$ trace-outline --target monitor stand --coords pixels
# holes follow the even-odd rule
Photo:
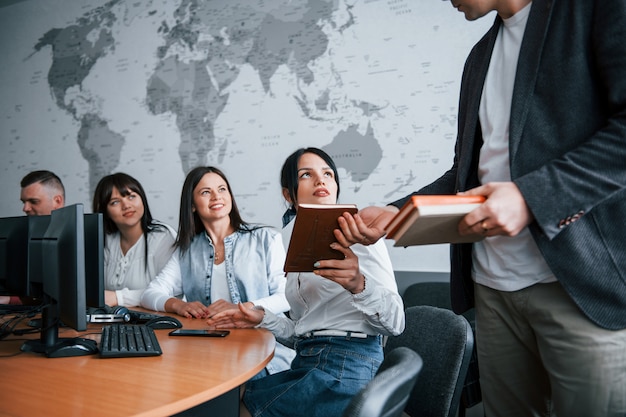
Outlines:
[[[89,355],[94,354],[98,352],[97,342],[93,340],[79,337],[71,338],[58,338],[58,332],[59,324],[54,314],[50,314],[55,307],[49,306],[43,308],[42,317],[42,327],[40,340],[30,340],[23,343],[21,350],[25,352],[31,352],[43,354],[50,358],[80,356]]]
[[[21,351],[28,352],[41,353],[50,358],[66,357],[81,356],[95,354],[98,352],[97,344],[94,340],[76,337],[77,338],[59,338],[55,344],[50,346],[37,340],[26,341],[21,347]]]

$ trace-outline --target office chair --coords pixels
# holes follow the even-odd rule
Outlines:
[[[442,308],[451,309],[450,282],[418,282],[407,287],[402,296],[406,308],[418,305],[429,305]]]
[[[464,317],[449,310],[431,306],[414,306],[406,309],[406,327],[402,335],[389,337],[385,347],[385,352],[389,352],[401,346],[410,348],[417,352],[424,361],[424,365],[403,412],[412,417],[454,417],[459,406],[461,394],[472,354],[474,338],[471,327]]]
[[[428,305],[452,310],[451,303],[450,286],[450,282],[418,282],[407,287],[402,296],[405,308],[420,305]],[[458,417],[464,417],[467,409],[476,405],[482,401],[482,397],[479,379],[479,371],[475,342],[470,363],[461,396]],[[470,324],[475,336],[475,313],[473,308],[462,314]]]
[[[414,351],[406,347],[399,347],[388,352],[385,357],[374,378],[353,398],[344,412],[342,417],[400,417],[407,402],[412,389],[417,379],[423,364],[421,357]]]

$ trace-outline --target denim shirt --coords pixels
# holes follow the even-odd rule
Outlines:
[[[227,282],[233,304],[243,302],[269,298],[272,294],[279,293],[280,295],[274,298],[274,303],[254,302],[270,310],[277,312],[283,312],[288,310],[289,306],[283,294],[286,280],[282,269],[285,255],[280,234],[267,227],[263,227],[249,232],[237,231],[224,239],[225,255],[225,266]],[[211,279],[213,271],[214,247],[207,233],[201,233],[194,238],[189,249],[179,257],[183,291],[187,301],[199,301],[206,305],[211,304],[214,300],[210,300],[211,288]],[[259,279],[261,276],[268,279]]]
[[[232,302],[251,302],[281,316],[290,309],[284,293],[286,280],[283,270],[285,258],[285,251],[280,233],[270,227],[261,227],[247,231],[237,231],[224,239],[225,253],[225,266],[227,282]],[[211,304],[211,280],[213,269],[214,247],[207,233],[203,232],[194,237],[188,250],[183,253],[177,250],[168,263],[147,288],[142,297],[142,306],[153,310],[164,311],[165,303],[169,298],[183,295],[187,302],[198,301],[206,305]],[[277,343],[274,358],[266,367],[270,374],[288,368],[294,355],[294,351]]]

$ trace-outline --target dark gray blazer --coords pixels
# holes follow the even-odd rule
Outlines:
[[[535,219],[529,228],[551,270],[584,314],[601,327],[612,329],[626,328],[626,0],[533,0],[521,49],[515,81],[510,122],[510,165],[512,179],[521,191]],[[478,186],[476,174],[477,153],[482,143],[478,114],[479,104],[490,57],[501,20],[498,16],[493,26],[471,51],[463,72],[459,105],[458,133],[453,167],[441,177],[414,194],[450,194]],[[471,275],[471,244],[451,245],[451,269],[452,303],[455,312],[460,313],[472,307],[474,302]],[[391,204],[401,206],[408,196]]]

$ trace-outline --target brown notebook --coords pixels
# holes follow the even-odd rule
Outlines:
[[[352,204],[333,205],[325,204],[299,204],[287,253],[286,261],[284,267],[284,272],[309,272],[314,270],[313,264],[317,261],[328,259],[343,259],[344,255],[340,252],[330,248],[330,244],[337,241],[332,230],[339,228],[338,219],[344,212],[357,213],[357,206]]]
[[[458,235],[458,224],[465,215],[482,204],[485,200],[485,196],[439,195],[417,195],[411,197],[386,227],[387,238],[395,240],[394,246],[409,246],[446,243],[462,243],[473,242],[484,239],[479,235],[463,236]]]

